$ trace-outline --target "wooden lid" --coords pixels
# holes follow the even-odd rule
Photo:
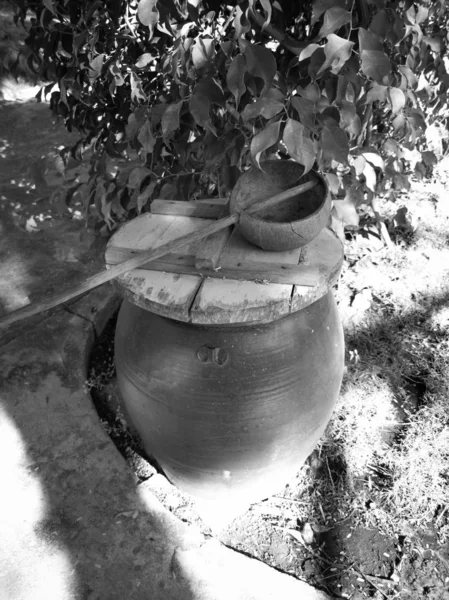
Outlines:
[[[303,308],[323,296],[338,279],[343,260],[343,249],[340,240],[330,229],[325,229],[309,244],[303,248],[282,252],[267,252],[256,247],[245,240],[235,228],[229,228],[187,247],[177,254],[172,254],[116,278],[116,283],[124,295],[134,303],[157,314],[182,321],[203,324],[261,323],[273,321]],[[210,222],[210,218],[146,213],[123,225],[110,239],[105,256],[107,267],[121,262],[136,252],[156,247],[202,227]],[[183,202],[182,210],[193,204]]]

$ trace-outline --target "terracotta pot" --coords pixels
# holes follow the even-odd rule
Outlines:
[[[313,189],[294,197],[255,216],[250,215],[243,211],[241,213],[238,227],[246,240],[267,251],[283,251],[301,247],[311,242],[327,224],[331,213],[331,197],[326,180],[315,171],[310,171],[302,177],[303,167],[292,161],[271,160],[261,164],[262,169],[252,167],[241,175],[233,190],[230,201],[231,212],[241,209],[291,188],[300,183],[316,180],[317,184]]]
[[[332,293],[328,293],[306,308],[268,324],[200,326],[164,318],[124,300],[118,318],[115,345],[118,382],[127,410],[142,439],[146,451],[155,457],[171,481],[185,491],[205,500],[248,504],[273,494],[293,477],[315,446],[327,424],[338,396],[343,372],[344,345],[342,329]]]

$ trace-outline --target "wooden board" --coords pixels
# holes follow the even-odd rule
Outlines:
[[[136,304],[161,315],[184,321],[189,321],[189,309],[202,282],[202,277],[198,275],[185,275],[136,269],[117,278],[116,283],[121,291]],[[210,219],[204,219],[185,217],[175,217],[167,215],[153,215],[148,212],[123,225],[113,236],[108,243],[105,258],[108,265],[108,250],[116,246],[124,246],[138,251],[156,247],[176,238],[183,234],[196,230],[209,223]],[[183,254],[189,256],[194,256],[196,248],[186,247]]]
[[[245,281],[205,279],[198,292],[191,310],[191,319],[193,323],[202,324],[218,324],[259,322],[263,323],[272,321],[290,313],[290,300],[292,292],[292,285],[272,284],[262,284]]]
[[[318,269],[320,274],[320,280],[317,286],[313,288],[295,285],[294,288],[291,301],[291,311],[293,312],[301,309],[307,306],[324,295],[332,286],[336,284],[340,275],[343,263],[344,257],[343,245],[337,235],[330,229],[327,228],[322,230],[318,236],[309,244],[304,249],[304,264],[310,267],[314,267]]]
[[[206,279],[200,289],[191,310],[192,323],[212,323],[219,324],[228,323],[267,322],[274,320],[289,313],[292,288],[292,284],[263,283],[269,279],[269,272],[267,266],[298,265],[301,254],[301,249],[283,252],[266,252],[245,240],[236,228],[231,235],[229,243],[225,248],[220,258],[219,264],[221,273],[228,269],[237,271],[243,265],[262,263],[264,266],[258,276],[259,282],[251,281],[239,281],[225,280],[219,284],[213,279]]]
[[[118,278],[117,283],[123,293],[136,304],[161,315],[183,321],[201,324],[260,323],[269,322],[305,307],[325,294],[338,275],[343,261],[342,245],[331,230],[323,230],[315,240],[305,248],[284,252],[266,252],[248,243],[235,228],[231,235],[222,231],[183,249],[179,253],[161,257],[154,263],[148,264]],[[109,265],[116,264],[128,258],[134,252],[156,247],[210,223],[210,219],[147,213],[124,225],[109,241],[105,259]],[[201,272],[196,269],[201,264]]]
[[[216,279],[229,279],[250,281],[267,284],[269,283],[296,284],[310,287],[314,287],[319,284],[320,277],[318,268],[302,265],[252,261],[241,259],[237,262],[234,260],[228,265],[226,260],[220,260],[220,265],[211,269],[207,263],[202,269],[197,266],[198,256],[175,254],[170,254],[142,266],[138,270],[162,271],[181,274],[200,275]],[[116,265],[136,255],[136,251],[130,248],[110,247],[107,253],[108,265]]]
[[[182,275],[164,272],[145,271],[137,269],[122,276],[118,284],[125,296],[135,304],[160,315],[186,322],[190,320],[190,308],[202,283],[202,276]]]

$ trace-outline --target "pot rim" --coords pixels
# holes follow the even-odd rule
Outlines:
[[[330,215],[331,207],[331,201],[330,192],[327,180],[316,170],[309,170],[306,174],[301,176],[295,185],[298,185],[301,178],[310,174],[311,176],[305,182],[312,179],[316,180],[324,186],[324,193],[323,198],[318,207],[310,214],[305,217],[291,221],[271,221],[255,215],[251,215],[243,208],[239,210],[240,214],[245,216],[245,219],[251,220],[255,223],[262,223],[281,228],[289,224],[305,224],[309,220],[315,220],[316,216],[321,213],[326,213],[327,208]],[[288,162],[299,166],[303,166],[291,160],[286,160],[284,161],[279,159],[277,160],[268,160],[263,162],[261,166],[268,164],[274,165],[283,162],[287,163]],[[257,169],[254,165],[253,165],[240,176],[244,178],[245,174]]]

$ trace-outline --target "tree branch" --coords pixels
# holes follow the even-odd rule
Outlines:
[[[361,126],[361,130],[359,135],[357,138],[357,142],[358,146],[363,146],[365,141],[368,137],[368,133],[370,130],[370,123],[372,119],[372,104],[369,104],[364,114]]]
[[[264,28],[265,20],[255,9],[250,9],[248,12],[250,16],[257,26],[265,31],[282,45],[295,55],[299,55],[306,45],[302,42],[300,42],[289,36],[279,29],[268,23]]]
[[[360,26],[366,29],[368,25],[370,18],[370,14],[369,9],[366,3],[366,0],[355,0],[358,15],[359,19],[359,26]]]

